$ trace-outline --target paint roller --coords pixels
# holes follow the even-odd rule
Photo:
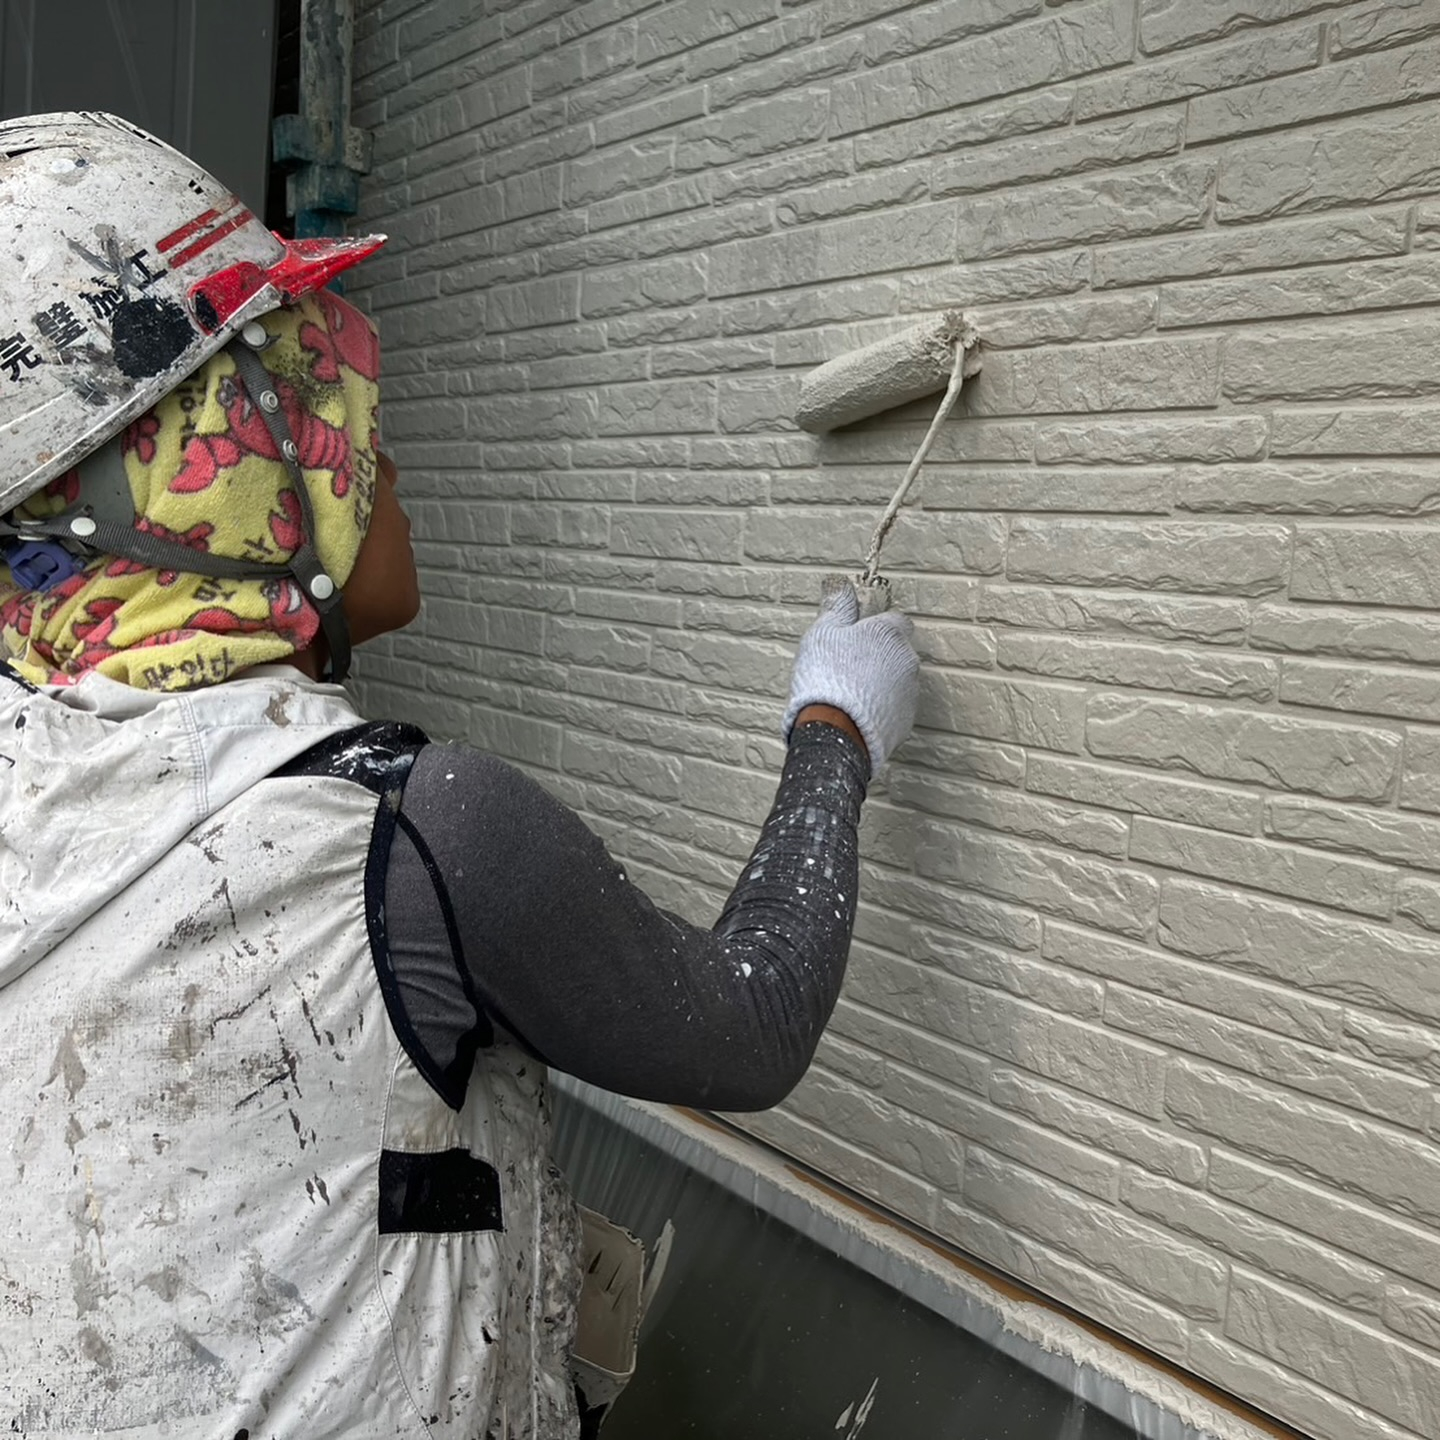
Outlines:
[[[803,379],[796,414],[798,424],[818,435],[945,389],[944,395],[927,432],[873,534],[863,570],[858,580],[866,613],[887,607],[889,596],[888,582],[878,575],[880,549],[941,425],[949,414],[965,380],[981,368],[978,336],[965,314],[952,309],[931,320],[825,363]]]

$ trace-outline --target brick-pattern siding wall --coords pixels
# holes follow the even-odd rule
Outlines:
[[[755,1131],[998,1266],[1326,1440],[1440,1435],[1440,318],[1440,5],[1433,0],[936,0],[367,0],[359,23],[357,118],[377,139],[361,222],[394,238],[352,284],[386,338],[385,434],[402,468],[428,600],[421,623],[362,659],[364,701],[516,760],[583,812],[661,902],[708,923],[752,842],[782,759],[775,731],[793,650],[827,569],[852,569],[933,408],[929,401],[819,441],[793,427],[799,378],[815,363],[955,303],[974,313],[986,355],[886,551],[899,603],[915,616],[926,665],[920,727],[866,807],[863,903],[846,993],[811,1076]]]

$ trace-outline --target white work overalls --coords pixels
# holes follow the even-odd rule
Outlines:
[[[273,668],[207,691],[156,697],[92,676],[70,691],[31,692],[0,673],[0,1160],[7,1184],[0,1238],[0,1430],[30,1436],[310,1440],[405,1436],[570,1438],[577,1427],[567,1366],[579,1286],[576,1210],[549,1160],[543,1067],[508,1044],[482,1049],[462,1107],[451,1111],[410,1063],[387,1006],[383,890],[386,849],[409,759],[402,745],[357,747],[337,772],[275,777],[276,767],[358,722],[342,692]]]

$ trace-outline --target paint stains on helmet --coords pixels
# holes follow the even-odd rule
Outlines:
[[[143,379],[159,375],[175,363],[195,339],[194,329],[184,309],[174,301],[151,295],[144,295],[124,303],[113,315],[112,328],[115,360],[122,372],[131,379]]]

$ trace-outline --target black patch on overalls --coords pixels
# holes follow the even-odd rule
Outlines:
[[[459,1147],[434,1154],[382,1150],[379,1169],[379,1233],[449,1233],[503,1230],[500,1183],[496,1168]]]

